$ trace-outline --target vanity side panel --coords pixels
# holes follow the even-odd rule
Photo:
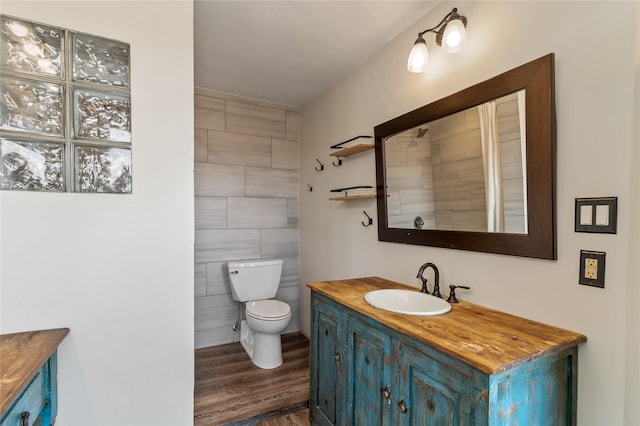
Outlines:
[[[573,426],[577,424],[576,414],[577,410],[577,348],[573,347],[531,362],[496,376],[492,376],[489,391],[490,396],[489,419],[489,425],[512,425],[516,424]]]
[[[309,404],[311,421],[312,425],[326,426],[340,424],[342,405],[342,375],[338,356],[341,352],[342,320],[342,314],[333,306],[330,301],[322,296],[312,293],[312,305],[313,309],[311,337],[310,342],[310,399]]]

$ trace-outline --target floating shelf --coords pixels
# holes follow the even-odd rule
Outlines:
[[[372,136],[364,135],[360,135],[334,145],[330,146],[331,149],[337,149],[341,148],[341,146],[345,144],[353,141],[359,139],[363,138],[367,139],[371,139],[374,137]]]
[[[333,197],[329,200],[335,201],[339,201],[355,199],[364,199],[375,198],[378,196],[375,194],[368,194],[348,195],[348,191],[356,189],[374,189],[374,187],[369,185],[357,185],[359,186],[354,186],[335,189],[330,190],[330,192],[342,192],[345,194],[339,197]]]
[[[372,149],[376,146],[373,144],[358,144],[353,146],[341,149],[337,151],[330,153],[330,156],[339,157],[347,157],[358,153],[367,151]]]
[[[344,201],[358,199],[372,199],[377,198],[377,194],[367,194],[363,195],[349,195],[329,198],[329,200],[334,201]]]

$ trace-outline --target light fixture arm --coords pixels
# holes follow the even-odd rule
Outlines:
[[[421,37],[428,32],[438,33],[443,24],[447,23],[450,17],[457,13],[458,8],[452,8],[454,9],[450,12],[435,26],[418,33],[418,36]],[[465,26],[466,24],[466,17],[464,20]]]

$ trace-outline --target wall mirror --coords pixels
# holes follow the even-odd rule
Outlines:
[[[556,260],[555,201],[555,130],[554,87],[554,55],[550,54],[374,127],[377,165],[378,240]]]

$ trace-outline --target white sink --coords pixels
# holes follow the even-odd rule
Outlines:
[[[393,312],[410,315],[429,316],[440,315],[451,311],[451,305],[446,301],[442,299],[428,294],[415,291],[399,289],[383,289],[367,292],[364,297],[366,301],[374,307]]]

